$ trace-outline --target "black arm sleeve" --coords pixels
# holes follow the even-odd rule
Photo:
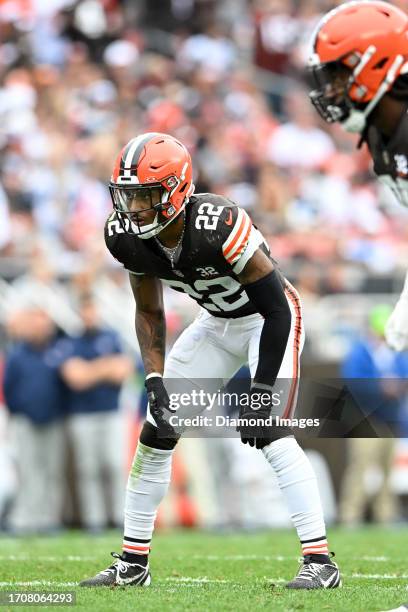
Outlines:
[[[247,295],[258,311],[265,319],[260,339],[258,367],[255,375],[254,382],[270,386],[274,385],[283,359],[291,327],[291,314],[281,278],[278,271],[274,270],[261,279],[249,284],[244,285]]]

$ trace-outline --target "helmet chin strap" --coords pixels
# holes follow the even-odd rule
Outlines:
[[[183,205],[179,210],[176,215],[172,216],[167,222],[162,224],[158,224],[158,212],[156,215],[152,223],[143,227],[143,233],[139,233],[137,224],[132,223],[132,228],[135,234],[141,239],[148,239],[153,237],[157,235],[179,216],[184,209],[188,199],[186,199],[183,204]]]
[[[372,111],[387,91],[390,85],[395,81],[396,73],[404,61],[403,56],[398,55],[395,59],[386,76],[373,99],[368,103],[367,107],[363,110],[352,109],[349,115],[341,124],[345,131],[352,133],[360,133],[365,129],[368,116]]]
[[[152,237],[156,234],[158,229],[161,228],[158,224],[158,213],[156,213],[155,217],[152,223],[142,227],[144,233],[140,233],[140,227],[135,223],[131,221],[131,226],[133,231],[135,235],[142,239],[147,239]]]

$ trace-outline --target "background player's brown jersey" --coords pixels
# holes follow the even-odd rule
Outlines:
[[[402,205],[408,206],[408,114],[406,110],[403,115],[392,137],[387,140],[374,125],[369,125],[363,135],[363,139],[367,144],[374,163],[374,170],[379,179],[390,187]]]

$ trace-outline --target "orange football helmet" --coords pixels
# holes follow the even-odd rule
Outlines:
[[[312,37],[312,47],[309,63],[314,89],[310,94],[311,101],[321,116],[329,123],[340,121],[347,130],[353,132],[362,132],[365,126],[367,117],[385,93],[391,89],[394,82],[400,75],[408,72],[408,16],[402,11],[389,3],[378,0],[354,0],[340,5],[325,15],[318,24]]]
[[[190,155],[185,146],[171,135],[159,133],[145,133],[129,141],[123,148],[117,157],[109,186],[113,204],[124,231],[144,239],[150,238],[158,234],[181,213],[194,191],[192,179],[192,163]],[[133,211],[131,205],[135,198],[146,203],[146,208]],[[153,222],[146,224],[144,219],[147,211],[156,211]]]

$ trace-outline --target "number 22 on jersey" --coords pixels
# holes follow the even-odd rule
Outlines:
[[[224,207],[222,206],[215,206],[208,202],[204,202],[199,206],[198,210],[198,214],[195,221],[195,227],[198,229],[204,229],[215,230],[219,221],[219,217]]]

